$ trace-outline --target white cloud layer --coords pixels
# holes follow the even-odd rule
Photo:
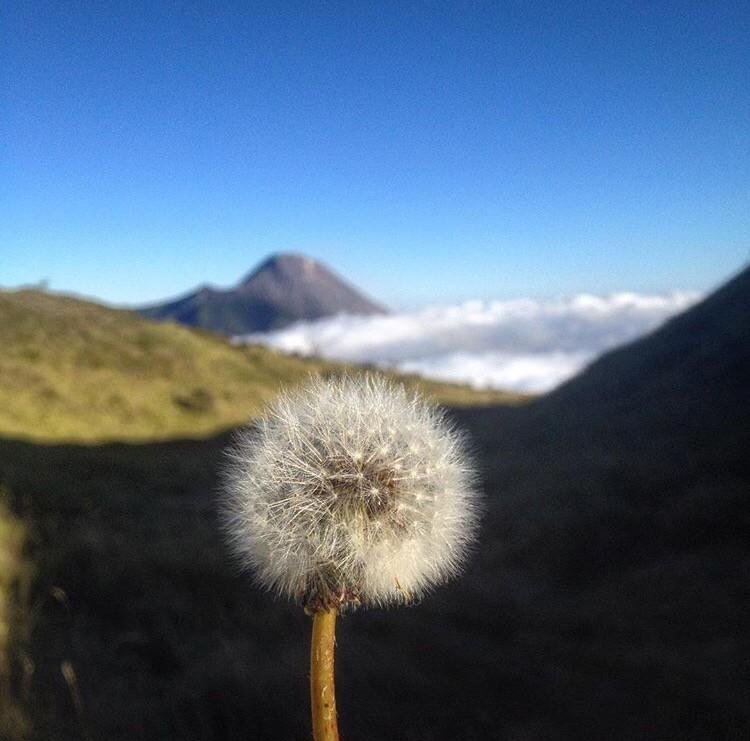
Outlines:
[[[311,322],[301,322],[274,332],[248,335],[240,340],[269,346],[281,351],[361,363],[366,362],[438,379],[469,383],[475,387],[540,392],[550,389],[572,376],[602,352],[646,333],[674,314],[684,310],[699,298],[699,294],[679,292],[666,295],[647,295],[624,292],[605,296],[582,294],[565,300],[541,301],[526,299],[506,301],[470,301],[457,305],[436,307],[381,316],[337,316]]]

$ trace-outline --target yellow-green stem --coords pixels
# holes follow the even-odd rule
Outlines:
[[[337,616],[335,609],[323,612],[315,612],[313,620],[311,651],[311,702],[313,735],[314,741],[338,741],[338,735],[334,675],[335,625]]]

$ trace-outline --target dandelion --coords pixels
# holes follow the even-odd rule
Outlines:
[[[476,532],[477,510],[473,473],[468,463],[463,440],[438,409],[401,387],[376,376],[312,381],[306,388],[283,395],[254,427],[240,433],[230,449],[225,481],[224,523],[232,550],[263,586],[302,604],[313,617],[311,680],[314,738],[318,741],[338,738],[333,687],[333,645],[336,614],[360,606],[379,606],[412,602],[458,573]]]

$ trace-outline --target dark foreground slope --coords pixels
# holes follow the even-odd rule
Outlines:
[[[650,337],[604,358],[580,378],[534,405],[455,413],[474,439],[488,500],[481,540],[464,578],[410,609],[363,612],[340,620],[337,670],[343,739],[743,739],[750,736],[750,655],[745,625],[748,605],[750,464],[747,456],[750,415],[747,392],[749,276],[746,272],[718,293]],[[27,711],[38,739],[308,739],[306,673],[309,620],[296,608],[271,599],[229,568],[216,523],[217,470],[226,438],[136,446],[47,447],[8,441],[0,443],[0,479],[10,490],[10,502],[34,533],[35,588],[26,602],[33,630],[14,635],[12,697]]]
[[[587,738],[741,738],[750,734],[750,650],[745,623],[750,603],[750,272],[748,268],[712,296],[651,335],[603,357],[578,378],[523,410],[484,410],[462,416],[484,454],[490,508],[485,531],[494,552],[482,558],[482,572],[505,580],[514,572],[527,595],[516,604],[545,657],[545,697],[566,715],[570,727]]]
[[[522,542],[540,558],[550,534],[568,532],[577,548],[592,551],[581,558],[581,568],[592,569],[600,560],[608,573],[616,557],[634,557],[631,546],[618,553],[618,543],[640,543],[642,550],[671,549],[673,537],[692,547],[702,539],[730,542],[749,510],[735,510],[736,518],[724,518],[725,512],[747,505],[750,438],[750,272],[748,268],[710,297],[645,338],[605,355],[577,378],[517,414],[500,408],[482,410],[464,416],[485,454],[489,487],[497,487],[500,511],[516,526],[512,542]],[[551,561],[569,569],[572,565],[555,553]],[[578,537],[588,522],[591,538]],[[730,529],[715,529],[719,522]]]
[[[321,263],[301,255],[280,254],[268,258],[236,286],[226,291],[205,286],[176,300],[143,308],[139,313],[146,318],[172,321],[229,335],[243,334],[277,328],[298,320],[311,320],[340,313],[359,314],[383,313],[384,309],[363,295]]]

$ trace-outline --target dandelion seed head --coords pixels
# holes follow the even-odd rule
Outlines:
[[[282,395],[254,427],[237,434],[225,473],[224,522],[232,550],[264,586],[305,604],[310,610],[409,602],[457,574],[476,532],[477,496],[463,441],[438,409],[401,387],[376,376],[312,381],[307,387]]]

